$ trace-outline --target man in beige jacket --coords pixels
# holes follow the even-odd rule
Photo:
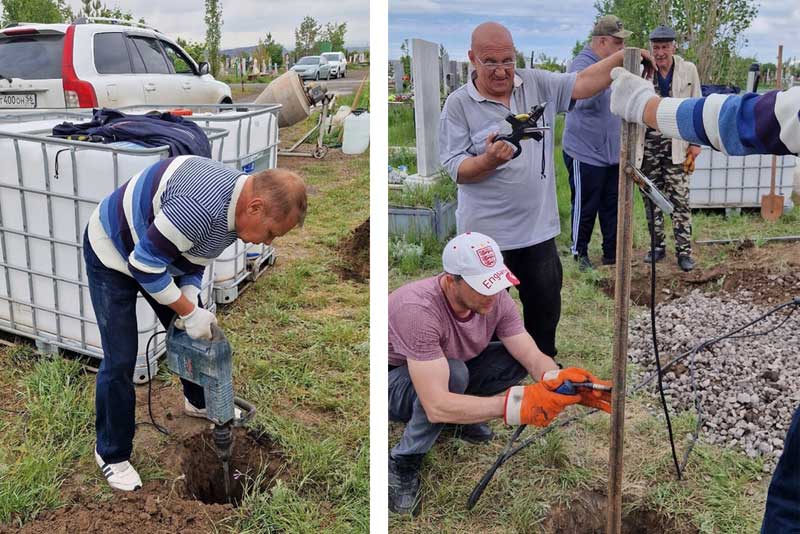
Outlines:
[[[644,151],[637,154],[637,166],[648,176],[673,204],[672,223],[676,246],[677,263],[682,270],[691,271],[695,265],[691,256],[691,211],[689,205],[689,175],[694,169],[694,161],[701,151],[700,147],[679,139],[671,139],[664,136],[657,130],[648,127],[646,131],[640,130],[640,146],[644,143]],[[664,97],[701,97],[701,84],[695,65],[676,55],[675,32],[671,27],[661,25],[651,32],[650,37],[652,52],[657,67],[653,82],[656,93]],[[665,238],[663,213],[654,205],[652,214],[647,209],[648,221],[651,229],[655,224],[656,246],[653,259],[651,252],[645,258],[645,262],[659,261],[665,258]]]

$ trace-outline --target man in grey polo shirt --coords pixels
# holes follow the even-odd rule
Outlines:
[[[560,232],[555,185],[553,132],[547,132],[543,141],[523,140],[521,155],[512,161],[514,150],[511,144],[493,141],[507,115],[527,112],[536,104],[548,103],[544,117],[548,125],[554,125],[556,113],[569,110],[574,100],[591,97],[609,86],[611,68],[622,65],[623,51],[618,52],[577,73],[555,73],[539,70],[523,70],[515,72],[515,47],[510,32],[500,24],[490,22],[479,25],[473,32],[469,57],[475,69],[471,80],[448,97],[441,114],[439,137],[441,163],[458,184],[457,233],[474,231],[492,236],[500,246],[506,264],[520,279],[519,292],[523,307],[525,327],[541,350],[549,356],[556,356],[555,333],[560,316],[562,271],[554,239]],[[641,55],[650,63],[649,54],[643,50]]]
[[[610,87],[592,97],[578,101],[566,116],[562,145],[564,162],[568,171],[571,194],[571,251],[581,270],[594,268],[588,257],[588,247],[594,227],[595,219],[599,217],[602,239],[602,264],[614,265],[616,256],[617,209],[620,141],[620,119],[610,111]],[[606,15],[597,20],[592,31],[591,41],[571,62],[567,72],[579,72],[624,48],[624,39],[631,35],[630,31],[624,29],[621,21],[615,15]]]

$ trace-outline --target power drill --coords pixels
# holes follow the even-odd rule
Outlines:
[[[252,418],[255,413],[255,407],[242,399],[234,397],[232,381],[232,349],[223,332],[218,326],[212,325],[212,341],[193,339],[183,330],[175,327],[174,322],[168,330],[166,338],[167,365],[170,370],[182,378],[201,386],[204,390],[207,418],[214,423],[213,437],[219,459],[222,463],[225,483],[226,494],[230,499],[230,463],[233,445],[232,426],[241,426]],[[243,417],[235,419],[235,408],[237,404],[242,409]]]

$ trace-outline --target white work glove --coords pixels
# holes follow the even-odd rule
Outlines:
[[[646,104],[652,97],[656,96],[652,82],[631,73],[622,67],[615,67],[611,72],[612,83],[610,88],[612,89],[610,107],[612,112],[628,122],[644,124],[643,117]]]
[[[200,292],[200,288],[190,284],[180,287],[181,293],[194,305],[198,305],[198,297]]]
[[[176,328],[185,329],[190,338],[210,341],[213,337],[211,326],[217,324],[215,314],[196,305],[192,312],[187,315],[179,317],[175,324]]]

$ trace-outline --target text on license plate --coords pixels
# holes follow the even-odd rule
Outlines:
[[[0,107],[7,108],[36,108],[36,94],[6,94],[4,95],[0,95]]]

